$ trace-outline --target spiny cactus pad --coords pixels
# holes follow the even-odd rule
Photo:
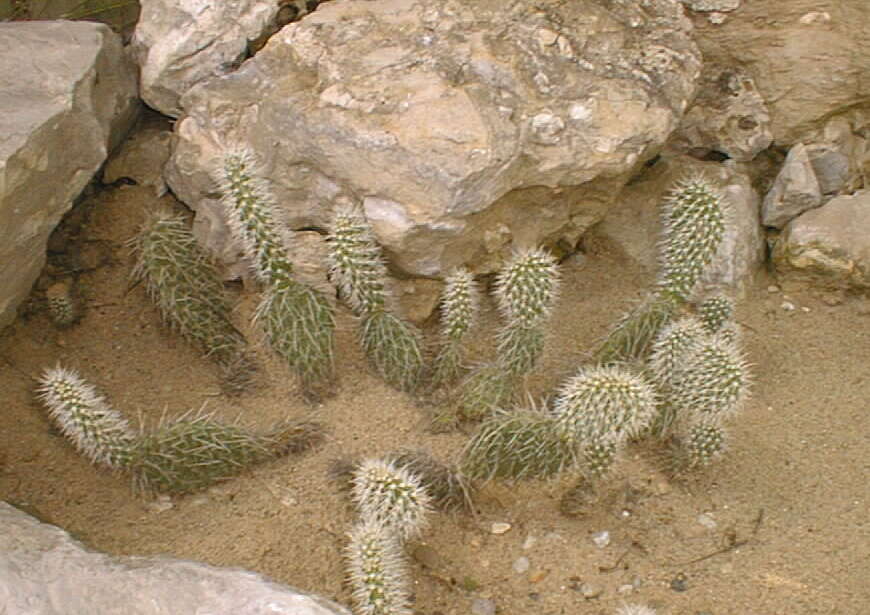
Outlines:
[[[553,476],[576,462],[575,443],[569,438],[563,437],[557,427],[556,418],[536,409],[519,409],[508,411],[498,411],[485,420],[462,452],[459,469],[473,479],[488,480],[499,478],[508,479],[543,478]]]
[[[499,272],[496,281],[494,293],[505,321],[511,326],[528,329],[538,326],[549,317],[558,294],[559,272],[555,257],[540,248],[519,252],[512,257]]]
[[[447,384],[456,380],[462,373],[463,354],[461,345],[464,338],[476,321],[479,308],[479,291],[469,270],[460,267],[447,276],[441,302],[441,348],[435,360],[432,382],[435,387]]]
[[[361,209],[356,206],[342,206],[337,208],[333,215],[331,232],[328,238],[330,276],[343,298],[357,314],[366,314],[386,307],[388,295],[386,287],[386,277],[387,273],[380,247],[376,241],[372,229]]]
[[[426,523],[426,517],[431,509],[431,498],[423,486],[419,477],[404,467],[383,459],[367,459],[360,463],[354,474],[352,496],[363,519],[389,529],[403,540],[419,535]]]
[[[717,253],[725,232],[726,220],[724,196],[712,182],[701,175],[695,175],[680,181],[672,190],[665,200],[662,213],[663,235],[660,246],[661,266],[659,285],[665,292],[684,301],[688,300],[698,281]]]
[[[615,462],[618,451],[618,447],[616,443],[611,441],[599,441],[589,443],[583,447],[582,455],[585,468],[591,478],[598,479],[602,478],[607,475]]]
[[[289,279],[292,273],[292,266],[286,254],[282,233],[276,220],[274,199],[268,186],[262,178],[256,157],[249,149],[238,149],[225,154],[217,175],[229,226],[233,235],[243,247],[257,277],[266,283]]]
[[[75,448],[94,464],[116,469],[127,467],[130,460],[130,453],[135,437],[127,422],[116,410],[112,409],[102,396],[73,370],[58,366],[44,371],[39,381],[37,392],[40,399],[46,406],[53,421],[64,435],[71,441]]]
[[[708,298],[698,305],[698,314],[706,329],[711,333],[715,333],[721,330],[733,318],[734,310],[734,304],[729,298],[720,295]]]
[[[710,340],[705,324],[694,316],[686,316],[664,327],[654,341],[649,360],[650,370],[656,380],[664,390],[668,390],[678,384],[687,365],[687,358],[703,343]]]
[[[348,579],[351,587],[357,615],[411,615],[413,611],[410,605],[411,594],[407,564],[403,556],[401,544],[390,529],[377,522],[364,519],[357,523],[349,534],[349,542],[345,552]]]
[[[563,433],[579,442],[621,443],[626,439],[639,434],[646,429],[655,415],[657,399],[654,387],[643,378],[619,366],[581,368],[579,372],[561,386],[554,404],[554,412]]]
[[[651,293],[633,308],[620,317],[596,350],[595,358],[598,363],[604,365],[642,358],[648,351],[657,334],[673,317],[677,310],[677,303],[670,297],[661,293]]]
[[[723,452],[725,445],[725,433],[721,426],[713,422],[700,422],[691,426],[687,431],[684,441],[684,446],[690,467],[704,466],[710,463]]]
[[[739,410],[748,396],[750,381],[749,368],[736,343],[726,337],[716,335],[709,338],[687,356],[681,380],[671,391],[670,398],[677,409],[678,415],[687,419],[692,416],[704,415],[710,418],[720,418]]]
[[[133,275],[144,282],[147,293],[159,310],[165,322],[223,366],[230,365],[244,352],[246,340],[230,321],[230,308],[222,282],[209,257],[199,246],[189,229],[183,216],[164,211],[157,211],[150,215],[133,241],[137,259]]]
[[[406,392],[413,392],[420,383],[425,368],[422,346],[422,336],[417,328],[389,312],[380,309],[362,316],[359,335],[364,352],[375,369],[389,385]]]
[[[500,365],[496,363],[477,367],[460,382],[452,400],[457,409],[460,418],[468,420],[478,420],[507,405],[511,398],[516,385],[514,376]]]

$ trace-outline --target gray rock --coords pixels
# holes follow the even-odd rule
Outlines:
[[[779,273],[794,280],[805,281],[824,288],[847,289],[870,289],[870,190],[864,190],[851,195],[838,196],[819,208],[806,212],[789,223],[776,243],[773,253],[773,260]]]
[[[716,291],[740,295],[764,262],[765,246],[760,223],[760,199],[751,185],[750,178],[734,165],[698,161],[687,156],[661,160],[639,180],[626,187],[617,199],[624,205],[613,210],[596,230],[611,240],[628,256],[643,266],[652,277],[658,273],[658,240],[660,236],[660,205],[668,192],[680,178],[697,173],[703,174],[718,184],[730,206],[729,229],[726,234],[716,262],[707,275],[699,284],[698,293],[702,295]]]
[[[83,613],[98,615],[174,615],[180,613],[207,613],[217,615],[351,615],[348,610],[319,596],[304,593],[266,580],[249,571],[213,567],[205,564],[166,558],[112,557],[88,550],[61,529],[41,522],[5,503],[0,502],[0,599],[5,615],[63,615]]]
[[[864,106],[870,96],[870,64],[866,60],[866,51],[870,46],[870,16],[866,0],[789,0],[778,2],[743,2],[738,10],[731,12],[724,23],[708,23],[707,18],[695,19],[695,38],[704,53],[705,62],[744,67],[754,79],[760,95],[767,103],[775,142],[782,147],[806,140],[806,134],[824,124],[828,118],[847,109]],[[690,4],[721,4],[716,0],[693,0]]]
[[[693,11],[704,12],[729,12],[740,8],[741,0],[682,0],[683,4]]]
[[[274,19],[279,9],[278,2],[263,2],[259,0],[235,0],[231,2],[213,2],[209,0],[140,0],[141,12],[131,44],[141,68],[140,84],[142,98],[150,106],[166,115],[177,117],[181,112],[178,100],[191,86],[208,77],[231,72],[246,55],[248,41],[259,37]]]
[[[821,193],[825,195],[834,195],[840,193],[846,186],[850,172],[850,161],[846,154],[825,144],[814,144],[807,147],[808,158],[818,180]]]
[[[134,67],[123,52],[120,39],[106,25],[84,22],[31,22],[0,23],[0,221],[0,329],[14,320],[16,307],[25,299],[44,264],[47,241],[50,233],[105,160],[108,152],[117,146],[134,121],[138,108]]]
[[[700,60],[678,1],[658,0],[641,4],[583,0],[567,3],[485,0],[472,7],[458,0],[382,1],[348,0],[323,4],[316,12],[281,29],[263,50],[234,73],[195,85],[182,99],[183,115],[176,125],[178,144],[166,171],[169,184],[179,198],[209,220],[203,242],[223,254],[222,216],[211,174],[225,149],[241,143],[257,152],[291,229],[328,225],[330,205],[341,195],[361,203],[397,272],[412,277],[439,277],[457,265],[471,264],[478,273],[495,271],[514,246],[573,242],[607,210],[628,175],[662,146],[694,95]]]
[[[764,198],[762,210],[762,221],[765,226],[781,228],[789,221],[803,212],[822,205],[822,192],[812,163],[804,145],[799,143],[792,147],[770,190]]]
[[[752,77],[742,69],[707,63],[703,69],[700,93],[686,114],[672,140],[671,145],[682,151],[701,150],[721,152],[738,161],[750,161],[760,152],[769,147],[773,139],[770,127],[770,118],[765,101],[761,97]]]
[[[123,143],[118,152],[114,154],[106,164],[103,174],[103,183],[111,184],[123,178],[130,179],[139,185],[150,186],[154,188],[155,196],[160,197],[166,192],[166,187],[163,177],[163,168],[171,153],[171,132],[163,128],[149,127],[136,132],[130,139]]]

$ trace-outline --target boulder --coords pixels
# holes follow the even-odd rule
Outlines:
[[[790,222],[776,242],[773,252],[773,260],[778,272],[787,278],[826,288],[860,290],[870,290],[870,190],[863,190],[851,195],[842,195],[830,200],[821,207],[804,213]]]
[[[763,224],[768,227],[781,228],[789,221],[806,210],[817,207],[822,204],[822,192],[812,163],[805,147],[801,142],[792,147],[770,190],[764,198],[762,213]]]
[[[734,163],[702,162],[687,156],[661,160],[625,188],[618,196],[619,206],[612,210],[595,230],[596,234],[604,237],[615,244],[622,253],[642,266],[653,279],[658,274],[661,205],[669,192],[680,179],[700,173],[716,184],[728,202],[728,228],[715,264],[699,284],[698,295],[705,295],[716,291],[738,296],[743,293],[764,262],[765,244],[760,223],[760,198],[752,187],[749,177]]]
[[[108,152],[116,146],[132,125],[138,110],[135,68],[123,51],[120,38],[105,25],[86,22],[31,22],[0,23],[0,221],[0,329],[14,320],[16,307],[25,299],[45,262],[46,245],[50,233],[105,160]]]
[[[769,147],[773,139],[770,129],[770,117],[766,105],[750,75],[741,69],[708,64],[703,69],[699,94],[681,122],[669,145],[679,151],[703,154],[711,152],[718,152],[738,161],[751,161],[756,155]]]
[[[870,14],[865,0],[754,0],[743,3],[722,22],[708,20],[706,13],[690,13],[696,26],[696,40],[701,48],[706,62],[742,68],[753,77],[759,92],[768,105],[771,118],[771,130],[776,144],[787,147],[802,140],[807,132],[819,127],[832,115],[855,106],[867,106],[870,99],[870,67],[866,52],[870,45]],[[728,4],[717,0],[691,0],[688,6]]]
[[[175,615],[181,613],[206,613],[217,615],[350,615],[350,611],[326,599],[271,582],[254,573],[242,570],[213,567],[205,564],[160,557],[112,557],[88,550],[60,528],[44,523],[5,503],[0,502],[0,599],[5,615],[65,615],[75,613],[106,615]]]
[[[678,0],[620,3],[597,0],[578,0],[566,3],[483,0],[472,5],[458,0],[334,0],[273,36],[264,48],[235,72],[200,83],[182,96],[176,147],[167,168],[167,180],[174,193],[202,218],[200,239],[216,253],[229,254],[213,172],[227,148],[244,145],[260,155],[263,171],[292,230],[328,227],[331,204],[341,196],[361,203],[399,276],[436,278],[460,264],[471,264],[477,273],[494,272],[514,247],[536,244],[574,243],[587,228],[602,217],[628,176],[661,148],[694,96],[701,63]]]
[[[141,69],[140,86],[142,99],[151,107],[168,116],[177,117],[181,112],[178,99],[193,85],[209,77],[232,72],[246,56],[249,42],[259,37],[274,20],[279,9],[279,2],[265,2],[258,0],[236,0],[224,2],[214,2],[207,0],[140,0],[141,12],[131,44]]]

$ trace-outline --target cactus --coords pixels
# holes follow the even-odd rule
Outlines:
[[[150,214],[132,243],[137,257],[133,274],[135,278],[143,281],[148,295],[157,307],[164,321],[230,372],[227,376],[236,378],[244,382],[253,368],[251,363],[242,359],[246,345],[245,339],[230,321],[230,308],[219,276],[206,253],[201,249],[188,229],[183,216],[164,211],[158,211]]]
[[[556,417],[534,408],[509,411],[497,411],[487,418],[480,426],[461,454],[459,465],[461,471],[472,478],[487,481],[497,478],[508,479],[543,478],[553,476],[576,462],[576,446],[573,439],[563,437],[557,427]]]
[[[433,376],[433,385],[437,387],[455,381],[461,375],[463,358],[461,345],[464,338],[475,323],[479,309],[479,291],[475,284],[473,276],[467,268],[459,268],[450,273],[446,278],[441,303],[442,318],[441,335],[441,350],[436,358]]]
[[[577,442],[620,444],[629,438],[637,436],[649,425],[655,414],[657,398],[654,388],[643,378],[620,366],[585,367],[560,387],[554,405],[554,410],[560,431]]]
[[[516,380],[512,374],[503,368],[497,363],[479,366],[462,380],[453,397],[453,403],[458,409],[459,417],[468,420],[478,420],[505,406],[510,400],[516,386]]]
[[[662,215],[663,232],[659,246],[661,266],[655,290],[638,306],[623,316],[610,331],[596,351],[595,356],[599,364],[609,364],[637,359],[645,356],[658,333],[687,301],[717,253],[725,232],[727,214],[725,199],[716,187],[701,175],[685,178],[676,184],[665,200]]]
[[[718,420],[739,410],[748,396],[749,384],[749,368],[737,345],[726,337],[717,335],[710,337],[697,346],[695,350],[687,355],[686,364],[682,369],[682,376],[678,384],[670,391],[670,399],[676,409],[678,416],[688,420],[692,417],[702,416]]]
[[[687,366],[687,358],[704,342],[710,339],[706,327],[702,321],[693,316],[685,316],[680,319],[671,323],[662,329],[652,345],[649,361],[650,370],[658,383],[666,392],[678,385]]]
[[[606,476],[615,463],[619,448],[615,442],[604,440],[599,441],[593,441],[587,444],[583,447],[582,454],[584,465],[590,479],[600,479]]]
[[[71,441],[75,448],[94,464],[116,470],[124,468],[130,463],[130,453],[135,437],[127,422],[116,410],[112,409],[103,397],[74,371],[59,366],[44,371],[39,381],[37,391],[39,398],[47,407],[51,418],[63,434]]]
[[[390,530],[403,541],[418,535],[426,524],[426,517],[431,509],[431,498],[423,486],[419,477],[407,469],[387,460],[377,459],[368,459],[360,463],[354,474],[352,496],[364,520],[372,522]]]
[[[390,297],[386,284],[386,267],[370,226],[359,207],[340,207],[335,212],[329,243],[330,274],[341,295],[360,319],[359,337],[363,350],[375,369],[391,386],[404,391],[413,391],[420,382],[424,369],[421,334],[417,329],[391,312],[388,303]]]
[[[726,219],[724,197],[713,183],[701,175],[684,178],[676,185],[665,200],[663,210],[663,233],[660,245],[661,267],[658,285],[661,291],[683,302],[688,300],[697,283],[717,253],[725,231]]]
[[[71,326],[79,320],[81,315],[81,311],[79,302],[74,295],[71,282],[57,282],[49,287],[46,291],[46,303],[49,316],[53,324],[59,328],[66,328]]]
[[[716,333],[722,330],[732,320],[734,312],[734,304],[729,298],[720,295],[718,296],[710,297],[699,304],[698,311],[699,316],[706,329],[711,333]]]
[[[398,468],[402,468],[418,477],[422,486],[431,498],[432,506],[439,511],[448,512],[460,510],[471,511],[471,503],[472,487],[463,473],[438,461],[425,452],[421,451],[403,451],[388,456],[388,461]]]
[[[401,545],[395,536],[389,529],[374,521],[364,519],[357,523],[349,534],[349,543],[345,552],[348,576],[357,615],[411,615],[413,611],[410,606],[411,594],[407,564],[402,553]]]
[[[705,466],[709,464],[724,451],[726,437],[723,428],[715,422],[701,421],[689,427],[683,441],[683,445],[687,459],[687,465],[691,468]]]
[[[673,317],[677,313],[678,303],[669,297],[660,293],[650,293],[632,309],[623,315],[612,327],[595,352],[595,359],[600,365],[605,365],[629,361],[645,356],[657,334]]]
[[[556,260],[551,254],[539,249],[532,249],[515,254],[499,273],[495,285],[495,295],[505,323],[499,335],[498,364],[516,376],[523,375],[534,367],[543,349],[544,337],[544,327],[549,317],[558,294],[559,277]]]
[[[255,320],[263,326],[269,344],[299,376],[305,395],[315,399],[328,391],[334,378],[334,319],[330,304],[319,291],[293,279],[293,267],[284,248],[283,235],[275,218],[273,197],[265,182],[260,179],[255,158],[250,151],[241,150],[226,154],[223,159],[223,166],[218,175],[231,231],[244,248],[256,276],[267,284],[266,294],[256,312]]]

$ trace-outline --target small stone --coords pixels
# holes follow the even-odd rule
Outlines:
[[[610,544],[610,535],[609,531],[601,531],[592,535],[592,539],[595,544],[598,548],[602,549],[606,547]]]
[[[526,537],[526,538],[522,546],[522,550],[528,550],[532,548],[536,543],[538,539],[530,535]]]
[[[677,592],[684,592],[688,590],[687,578],[684,574],[680,573],[670,582],[670,588]]]
[[[589,583],[582,583],[579,589],[582,595],[588,600],[594,599],[599,597],[603,592],[603,588],[593,584]]]
[[[767,288],[767,292],[770,293],[776,293],[780,291],[780,290],[779,286],[775,285],[769,285]]]
[[[801,309],[804,313],[809,313],[811,310],[811,308],[804,306],[802,306]]]
[[[156,513],[160,513],[175,507],[169,495],[160,495],[153,500],[144,504],[150,511]]]
[[[625,595],[629,594],[633,592],[635,588],[632,584],[623,584],[618,587],[617,592],[620,594]]]
[[[509,531],[512,527],[510,523],[502,522],[493,522],[491,525],[491,530],[490,530],[492,534],[500,535],[504,534]]]
[[[528,558],[524,556],[521,556],[514,561],[512,567],[515,573],[522,574],[528,571],[530,567],[530,562]]]
[[[530,574],[528,578],[530,583],[537,583],[541,581],[548,576],[550,570],[540,569]]]
[[[479,598],[475,598],[472,603],[471,609],[472,615],[495,615],[496,611],[496,606],[495,602],[489,599]]]
[[[780,308],[785,311],[792,312],[796,310],[796,308],[795,304],[789,301],[784,301],[780,304]]]
[[[717,526],[715,519],[708,513],[704,513],[698,516],[697,520],[701,525],[710,530],[714,530]]]

